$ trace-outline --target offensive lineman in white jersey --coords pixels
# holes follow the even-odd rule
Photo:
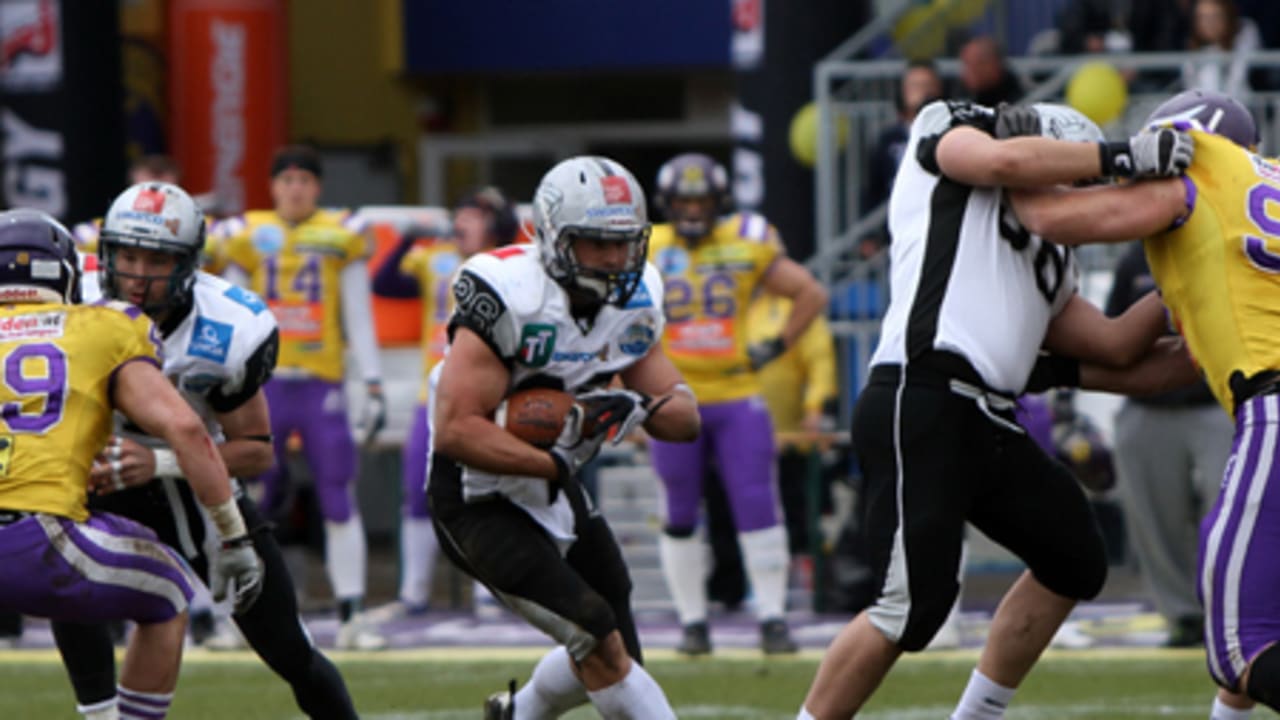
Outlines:
[[[798,716],[799,720],[850,718],[871,695],[902,652],[923,650],[947,616],[957,595],[963,530],[966,520],[1019,556],[1029,568],[1007,593],[996,612],[984,651],[952,718],[958,720],[1001,718],[1014,692],[1077,601],[1095,596],[1107,574],[1103,542],[1085,495],[1069,470],[1049,458],[1012,419],[1016,396],[1036,385],[1062,384],[1141,393],[1193,382],[1196,373],[1177,340],[1156,342],[1167,326],[1163,307],[1155,293],[1139,301],[1122,317],[1110,321],[1077,294],[1071,253],[1027,232],[1007,204],[1003,187],[1067,184],[1116,175],[1173,176],[1189,166],[1193,147],[1188,135],[1171,130],[1143,133],[1125,142],[1107,143],[1094,123],[1069,107],[1050,105],[995,110],[966,102],[939,101],[926,106],[915,120],[890,200],[891,301],[871,365],[869,381],[856,406],[851,436],[868,486],[863,506],[879,598],[845,627],[828,650]],[[1037,363],[1041,346],[1071,358]]]
[[[164,348],[163,371],[205,423],[233,477],[259,474],[274,463],[267,403],[261,388],[274,369],[279,338],[275,319],[262,300],[251,292],[197,269],[204,242],[204,215],[187,193],[173,184],[148,182],[131,186],[114,201],[105,218],[98,247],[100,288],[86,284],[85,290],[137,305],[155,321]],[[252,647],[292,687],[298,706],[312,718],[356,718],[345,683],[335,667],[313,645],[297,614],[296,594],[281,552],[256,506],[234,479],[235,498],[264,567],[262,594],[248,611],[233,618]],[[203,581],[209,582],[207,526],[169,448],[131,426],[118,424],[109,459],[94,470],[99,494],[91,497],[90,505],[128,517],[153,529],[165,543],[180,551]],[[54,622],[54,635],[82,707],[99,706],[114,695],[114,652],[107,626]]]
[[[610,431],[615,443],[640,424],[651,436],[675,442],[693,440],[700,429],[695,400],[661,349],[663,284],[657,270],[646,262],[649,227],[643,190],[627,169],[607,158],[584,156],[562,161],[544,176],[533,199],[537,244],[508,246],[470,259],[461,269],[453,287],[456,304],[449,352],[437,369],[433,393],[433,454],[429,469],[428,498],[442,550],[460,567],[487,585],[504,604],[560,643],[536,666],[531,680],[516,696],[504,692],[488,699],[485,718],[552,718],[589,700],[605,718],[675,718],[662,690],[644,669],[630,604],[631,581],[615,538],[575,477],[579,468],[593,457]],[[578,396],[558,442],[548,451],[523,442],[493,422],[494,413],[512,390],[550,385]],[[607,389],[617,376],[628,389]],[[595,424],[595,433],[585,436],[582,428]]]

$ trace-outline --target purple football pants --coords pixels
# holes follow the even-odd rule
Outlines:
[[[154,532],[134,521],[108,513],[94,513],[84,524],[48,514],[36,514],[0,528],[0,567],[4,568],[4,581],[0,583],[0,609],[57,620],[93,623],[127,619],[142,623],[162,623],[185,611],[194,591],[191,571],[176,551],[159,541]]]
[[[1206,616],[1206,647],[1210,673],[1219,685],[1233,690],[1250,661],[1270,644],[1280,640],[1280,555],[1275,550],[1280,547],[1280,466],[1277,442],[1280,429],[1280,395],[1266,395],[1246,400],[1237,411],[1233,449],[1215,505],[1200,524],[1199,592]]]
[[[343,384],[317,379],[275,378],[266,383],[263,389],[270,407],[271,425],[276,462],[275,467],[256,478],[265,484],[260,505],[266,517],[276,517],[286,496],[285,475],[286,449],[289,436],[296,431],[301,436],[303,456],[313,477],[323,516],[327,520],[338,523],[346,522],[352,516],[352,501],[349,486],[355,482],[357,471],[357,453],[348,423]]]
[[[402,513],[407,517],[423,519],[429,518],[426,496],[426,469],[430,444],[430,438],[426,404],[419,404],[416,408],[411,428],[402,448]]]
[[[699,405],[702,432],[693,443],[672,443],[650,440],[652,462],[666,489],[666,523],[668,528],[689,529],[697,527],[703,482],[710,459],[715,458],[737,530],[741,534],[778,525],[777,496],[774,478],[776,452],[771,420],[763,400],[758,397],[724,403]]]

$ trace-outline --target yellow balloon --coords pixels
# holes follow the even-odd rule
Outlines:
[[[1127,85],[1124,79],[1114,66],[1104,61],[1092,61],[1081,65],[1068,82],[1066,89],[1066,100],[1069,105],[1078,110],[1099,125],[1105,125],[1120,117],[1128,104]]]
[[[935,11],[944,18],[947,25],[953,26],[966,26],[975,22],[986,13],[989,0],[932,0]]]
[[[818,109],[815,102],[811,101],[799,109],[793,117],[789,130],[789,143],[791,151],[796,160],[805,166],[813,167],[816,161],[818,130]],[[836,120],[837,135],[836,140],[838,148],[843,148],[847,142],[849,131],[847,123]]]
[[[917,6],[904,13],[897,21],[892,29],[891,36],[903,56],[910,60],[933,59],[941,54],[945,43],[946,26],[941,17],[935,14],[935,8],[928,6]]]

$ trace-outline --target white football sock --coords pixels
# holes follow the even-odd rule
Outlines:
[[[353,513],[346,522],[340,523],[325,520],[326,542],[326,567],[335,597],[340,600],[362,598],[365,593],[366,560],[367,556],[366,543],[362,522],[360,515]]]
[[[1215,697],[1209,720],[1247,720],[1251,717],[1252,708],[1242,709],[1233,708],[1222,702],[1220,698]]]
[[[570,658],[564,646],[558,646],[545,655],[536,666],[529,681],[515,695],[515,720],[540,720],[557,718],[572,709],[589,702],[587,691],[573,671]]]
[[[744,558],[744,562],[754,597],[757,617],[760,621],[783,618],[785,610],[789,557],[785,528],[779,524],[773,527],[738,534],[738,539]]]
[[[112,697],[106,700],[86,706],[77,704],[77,710],[85,720],[119,720],[118,701],[116,697]]]
[[[815,720],[812,714],[811,714],[802,706],[795,720]]]
[[[992,681],[975,668],[959,703],[949,720],[997,720],[1004,717],[1004,713],[1011,701],[1016,689],[1002,686]]]
[[[698,534],[685,538],[674,538],[662,532],[659,536],[659,547],[662,570],[682,625],[705,621],[707,617],[706,570],[703,544]]]
[[[399,599],[412,607],[423,607],[428,603],[434,569],[438,552],[438,541],[431,520],[427,518],[403,517],[400,531],[401,575]]]
[[[592,703],[605,720],[675,720],[676,716],[661,688],[640,664],[633,662],[627,675],[620,681],[610,686],[587,693]]]

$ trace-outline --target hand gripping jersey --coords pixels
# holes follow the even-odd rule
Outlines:
[[[1144,241],[1149,266],[1165,301],[1218,402],[1233,416],[1236,402],[1233,386],[1263,371],[1280,370],[1280,229],[1280,164],[1245,150],[1223,137],[1193,130],[1197,154],[1186,175],[1188,202],[1193,209],[1184,224]]]
[[[664,350],[684,376],[702,404],[729,402],[760,394],[759,380],[750,370],[747,352],[748,338],[746,320],[749,304],[763,276],[783,252],[776,230],[760,215],[740,212],[719,221],[709,235],[691,247],[685,239],[677,235],[670,224],[654,225],[650,240],[649,258],[659,271],[665,285],[664,302],[667,324],[663,339]]]
[[[0,389],[0,508],[48,513],[81,521],[88,519],[86,485],[93,457],[104,447],[112,431],[111,383],[116,371],[125,364],[137,360],[161,365],[160,341],[150,320],[132,305],[110,302],[92,305],[31,304],[0,307],[0,354],[5,380]]]
[[[908,145],[889,200],[890,256],[890,302],[871,364],[906,364],[933,350],[948,351],[964,356],[992,389],[1021,395],[1051,320],[1075,294],[1077,269],[1070,249],[1046,242],[1022,228],[999,188],[971,187],[942,176],[934,154],[939,138],[951,128],[966,124],[990,132],[995,118],[990,109],[964,102],[938,101],[925,106],[912,125]]]
[[[433,366],[443,358],[448,342],[448,321],[453,308],[451,285],[454,274],[463,260],[453,243],[433,243],[429,245],[415,247],[401,260],[399,271],[418,280],[422,304],[422,330],[423,372],[424,382],[418,401],[426,402],[426,378]]]
[[[478,334],[511,370],[511,389],[540,382],[558,385],[571,392],[606,386],[613,376],[638,361],[660,341],[664,323],[661,304],[661,280],[655,268],[647,264],[643,280],[624,309],[605,304],[585,332],[570,314],[566,291],[545,272],[536,245],[513,245],[470,258],[461,268],[453,286],[456,309],[451,325],[451,333],[460,325]],[[469,500],[499,493],[523,509],[555,537],[570,542],[573,538],[573,513],[564,495],[559,494],[555,503],[549,505],[546,479],[497,475],[464,468],[462,478],[464,497]],[[448,355],[431,375],[433,384],[448,361]]]
[[[369,252],[360,221],[346,212],[319,210],[300,224],[291,226],[272,211],[252,211],[218,224],[217,231],[222,237],[218,253],[220,262],[236,264],[251,276],[253,290],[265,300],[279,323],[280,343],[279,367],[304,371],[319,379],[335,382],[343,379],[345,342],[341,325],[339,275],[349,263],[365,259]]]

